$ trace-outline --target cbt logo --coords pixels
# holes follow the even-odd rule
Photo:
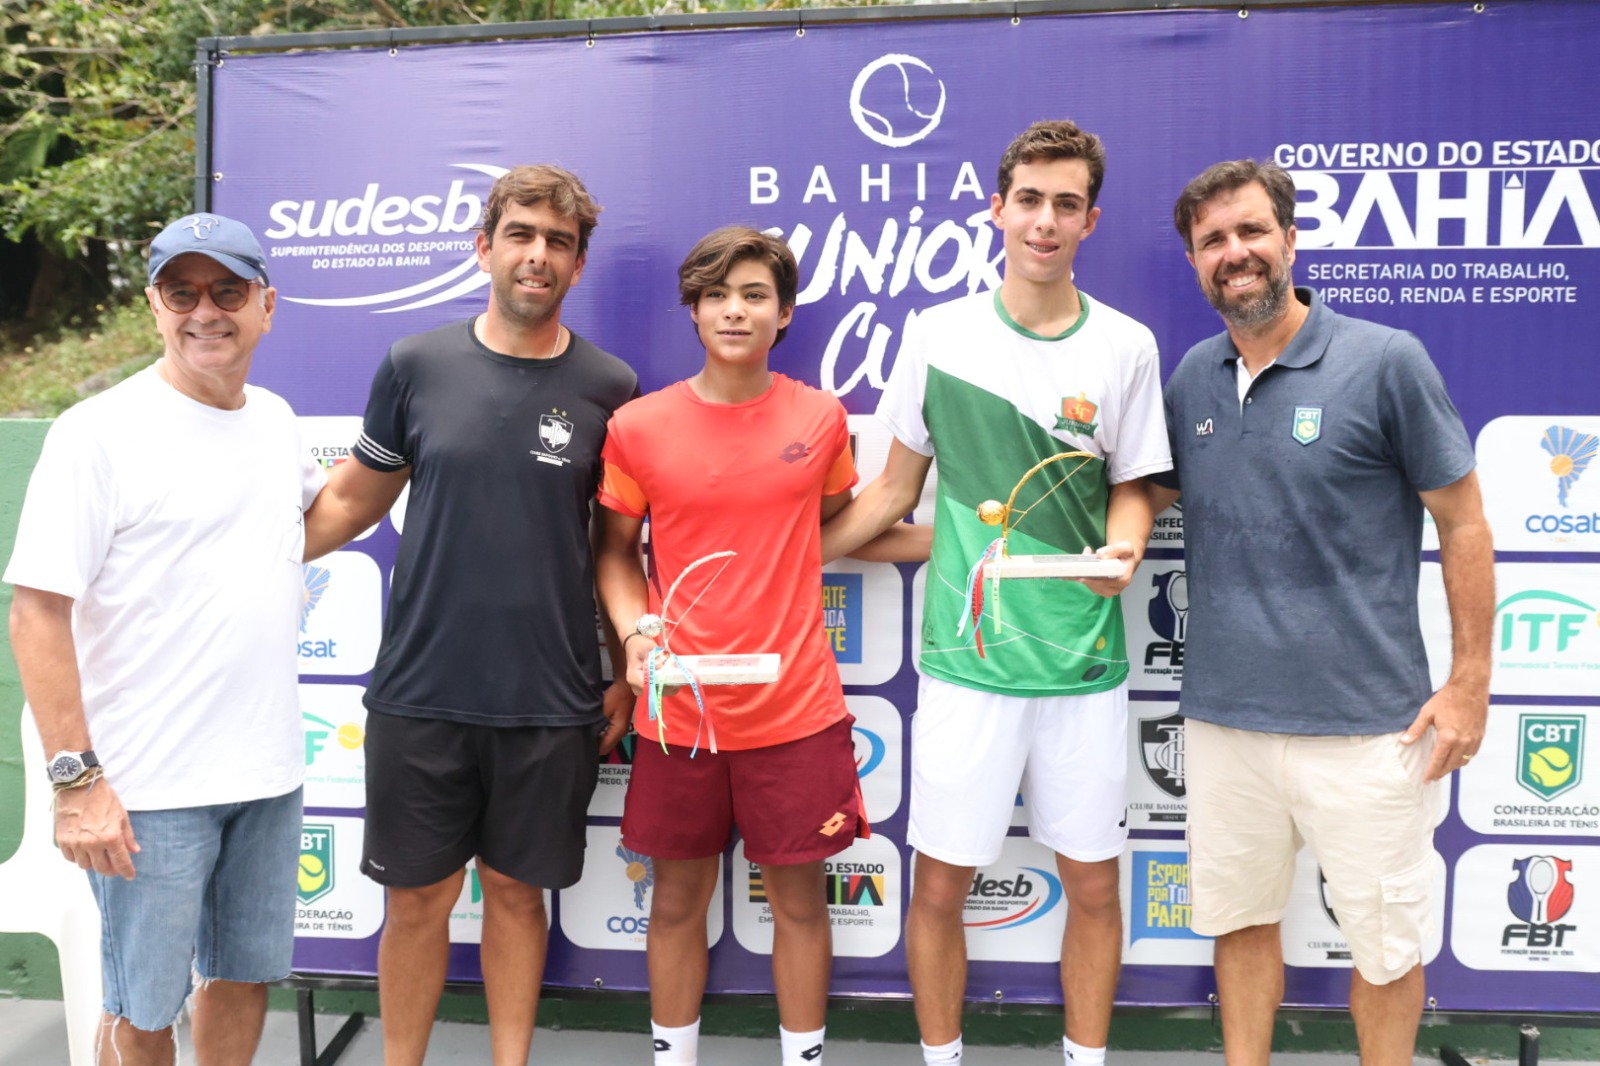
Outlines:
[[[1507,892],[1507,906],[1521,922],[1507,925],[1503,930],[1501,946],[1506,947],[1518,940],[1533,948],[1562,947],[1567,934],[1577,931],[1577,926],[1559,923],[1572,907],[1575,895],[1574,888],[1568,877],[1573,865],[1571,861],[1553,856],[1536,855],[1514,860],[1512,864],[1514,875]]]
[[[301,905],[307,905],[331,893],[335,887],[334,864],[334,825],[322,823],[303,823],[297,882],[297,899]]]
[[[966,928],[987,931],[1011,929],[1034,922],[1050,913],[1065,898],[1061,883],[1056,874],[1038,867],[1021,867],[1014,877],[996,878],[988,875],[986,870],[978,870],[969,889],[963,923]]]
[[[850,115],[858,130],[874,142],[892,148],[905,147],[926,138],[939,126],[946,103],[945,87],[928,64],[915,56],[895,53],[882,56],[863,67],[855,78],[850,95]]]
[[[1519,718],[1518,784],[1541,799],[1549,801],[1578,786],[1582,779],[1583,744],[1586,719],[1581,715],[1523,714]]]

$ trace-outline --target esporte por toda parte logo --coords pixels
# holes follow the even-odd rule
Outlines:
[[[1135,851],[1132,857],[1131,895],[1129,936],[1131,945],[1143,939],[1206,939],[1191,930],[1192,908],[1188,856],[1185,851],[1157,852]]]

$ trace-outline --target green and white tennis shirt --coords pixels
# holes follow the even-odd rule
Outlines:
[[[1104,545],[1109,486],[1172,468],[1163,414],[1158,351],[1152,332],[1141,324],[1079,292],[1083,310],[1074,326],[1055,338],[1038,335],[1012,321],[995,291],[974,294],[928,309],[911,322],[877,413],[901,442],[919,454],[938,457],[934,543],[926,581],[920,664],[922,673],[971,688],[1022,697],[1080,694],[1109,690],[1124,682],[1129,671],[1120,603],[1094,594],[1078,582],[1047,579],[1005,581],[1000,588],[998,628],[992,583],[983,582],[982,657],[975,646],[968,574],[1001,530],[978,520],[975,508],[986,499],[1006,500],[1017,481],[1037,463],[1063,451],[1088,451],[1093,460],[1062,460],[1039,471],[1019,492],[1014,510],[1033,509],[1013,523],[1009,550],[1012,555],[1080,552]]]

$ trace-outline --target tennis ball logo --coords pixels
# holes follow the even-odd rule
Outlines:
[[[915,56],[893,53],[882,56],[863,67],[853,82],[850,99],[850,114],[857,128],[875,143],[896,148],[916,143],[931,134],[939,126],[946,101],[945,87],[928,64]]]
[[[1298,437],[1303,439],[1311,437],[1315,435],[1317,430],[1317,426],[1316,422],[1310,419],[1302,419],[1297,424],[1296,432]]]
[[[322,859],[313,854],[301,854],[299,861],[298,886],[301,895],[310,895],[318,892],[327,884],[328,876],[326,866]]]
[[[1568,752],[1559,747],[1550,746],[1528,753],[1527,775],[1544,788],[1558,788],[1568,782],[1573,774],[1575,767],[1574,761]]]
[[[357,724],[352,722],[341,725],[336,732],[336,738],[339,744],[347,750],[355,750],[361,747],[364,741],[364,730]]]

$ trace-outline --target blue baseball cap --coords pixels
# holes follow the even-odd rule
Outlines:
[[[179,255],[194,253],[204,255],[246,280],[258,278],[267,283],[265,256],[259,243],[250,229],[243,223],[223,216],[207,213],[196,213],[168,224],[156,237],[150,246],[148,282],[153,285],[164,267]]]

